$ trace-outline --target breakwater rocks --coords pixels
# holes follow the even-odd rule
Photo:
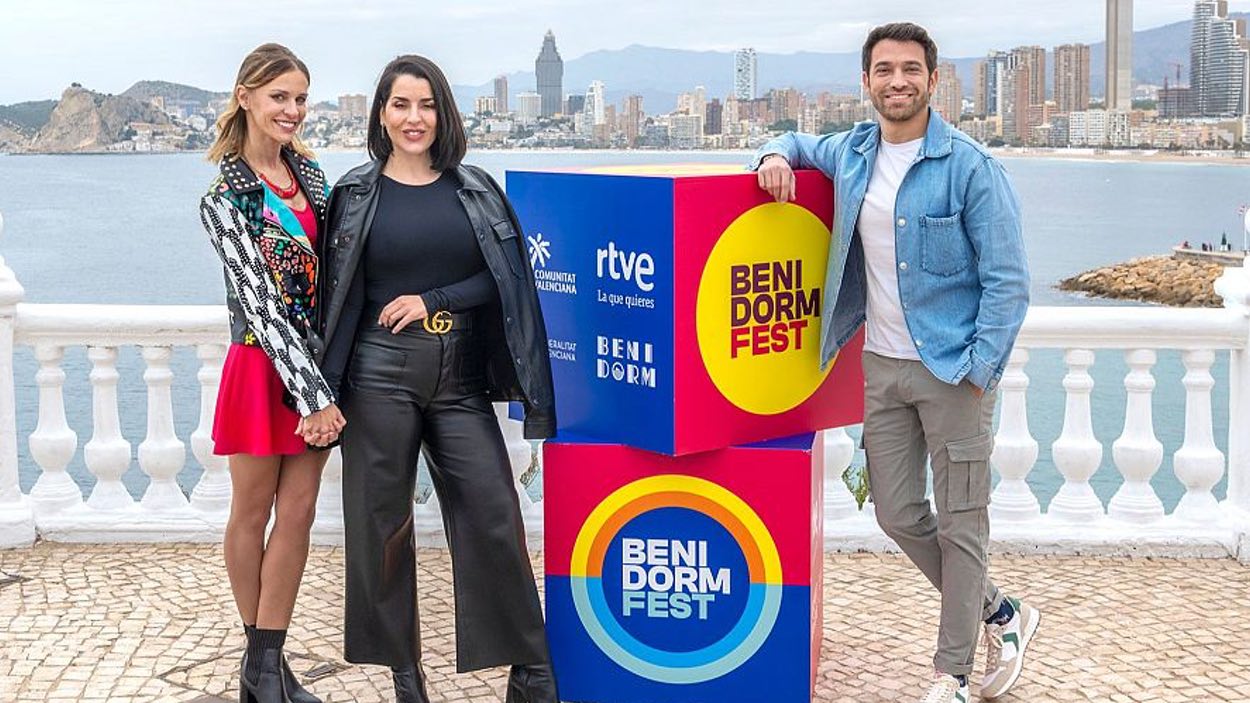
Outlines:
[[[1215,293],[1213,284],[1223,271],[1223,266],[1216,263],[1175,258],[1171,256],[1153,256],[1134,259],[1128,262],[1094,269],[1063,280],[1058,285],[1059,290],[1081,292],[1094,296],[1150,302],[1179,307],[1222,307],[1222,299]]]

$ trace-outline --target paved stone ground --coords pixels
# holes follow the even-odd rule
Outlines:
[[[61,545],[42,543],[29,550],[0,551],[0,570],[26,579],[7,583],[0,573],[0,702],[93,701],[116,703],[238,700],[235,685],[242,638],[226,583],[219,546]],[[1250,568],[1228,560],[1171,560],[1002,556],[994,558],[995,581],[1043,610],[1043,622],[1026,671],[1009,701],[1105,701],[1114,703],[1250,701],[1250,653],[1243,624],[1250,621]],[[928,585],[902,557],[887,555],[831,555],[826,558],[824,647],[816,697],[822,701],[916,701],[927,679],[938,604]],[[390,700],[389,674],[383,668],[346,666],[339,658],[342,552],[336,548],[314,548],[287,648],[296,671],[320,670],[308,688],[331,702]],[[421,552],[422,617],[426,634],[425,660],[433,701],[499,701],[507,670],[455,674],[449,558],[445,551],[426,549]]]

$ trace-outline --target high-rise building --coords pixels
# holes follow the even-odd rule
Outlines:
[[[340,119],[348,119],[353,118],[364,119],[368,116],[369,106],[368,100],[365,95],[355,94],[348,94],[339,96],[338,101]]]
[[[974,112],[978,117],[996,116],[1001,115],[1003,99],[1002,85],[1006,79],[1009,68],[1011,54],[1000,51],[991,51],[984,60],[976,64],[976,84],[974,88]]]
[[[490,95],[488,96],[479,96],[475,98],[474,105],[474,113],[478,115],[494,114],[497,110],[496,96]]]
[[[735,51],[734,80],[734,96],[739,100],[754,100],[757,95],[758,87],[757,83],[758,79],[757,55],[754,48],[744,48]]]
[[[951,63],[940,63],[938,67],[938,81],[931,102],[934,108],[949,123],[957,125],[962,115],[963,95],[962,84],[958,76],[955,64]]]
[[[591,82],[586,95],[586,101],[584,111],[591,115],[593,125],[603,125],[606,121],[606,116],[605,109],[606,105],[605,96],[605,87],[602,81],[595,80]]]
[[[1108,110],[1130,111],[1132,107],[1132,92],[1133,88],[1132,67],[1133,0],[1106,0],[1106,98],[1105,105]]]
[[[719,99],[715,98],[706,105],[704,124],[704,133],[710,135],[721,134],[722,130],[723,114],[723,107]]]
[[[1195,5],[1191,46],[1191,63],[1190,100],[1195,115],[1202,117],[1231,117],[1244,115],[1249,111],[1247,103],[1250,95],[1250,44],[1246,37],[1246,21],[1228,19],[1228,0],[1196,0]]]
[[[703,119],[697,115],[676,114],[671,116],[670,129],[670,145],[677,149],[692,149],[702,147],[703,127]]]
[[[584,111],[587,97],[583,94],[570,94],[564,99],[562,111],[567,116],[575,115]]]
[[[1091,74],[1090,63],[1090,46],[1083,44],[1065,44],[1054,49],[1055,66],[1054,73],[1054,97],[1057,113],[1065,113],[1088,110]]]
[[[541,116],[549,117],[561,111],[562,95],[563,62],[557,49],[553,32],[549,29],[544,38],[542,48],[535,62],[536,82],[536,90],[542,98]]]
[[[495,78],[493,83],[495,103],[495,111],[499,113],[506,113],[509,111],[508,104],[508,81],[506,75],[500,75]]]
[[[706,124],[706,107],[707,103],[706,94],[706,88],[701,85],[696,87],[691,95],[691,114],[696,114],[704,118]]]
[[[524,125],[532,125],[536,123],[542,112],[542,96],[536,92],[524,92],[516,95],[516,119],[519,124]]]
[[[640,135],[644,116],[642,95],[630,95],[625,100],[625,106],[622,129],[628,145],[632,146]]]
[[[1046,102],[1046,50],[1040,46],[1021,46],[1012,50],[1011,67],[1024,67],[1027,74],[1025,78],[1027,82],[1027,105],[1039,105]]]

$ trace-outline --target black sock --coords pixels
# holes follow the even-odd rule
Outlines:
[[[958,682],[961,688],[963,687],[967,687],[968,683],[968,677],[965,675],[955,675],[954,677]]]
[[[247,662],[244,674],[248,680],[254,681],[259,677],[262,655],[262,651],[269,649],[280,649],[284,646],[287,630],[272,630],[260,629],[253,626],[248,632]]]
[[[985,620],[986,624],[997,625],[1003,625],[1010,621],[1015,614],[1015,610],[1009,599],[1004,597],[1001,602],[1000,608],[989,618]]]

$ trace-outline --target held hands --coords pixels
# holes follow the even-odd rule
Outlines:
[[[324,447],[334,442],[338,437],[346,422],[337,405],[332,403],[325,408],[300,419],[294,432],[301,436],[306,443],[315,447]]]
[[[758,186],[769,193],[778,203],[795,200],[796,194],[795,175],[786,158],[778,154],[771,154],[764,157],[757,171]]]
[[[390,329],[393,334],[397,334],[411,323],[423,320],[429,315],[421,295],[404,295],[396,298],[386,305],[381,312],[378,319],[378,324]]]

